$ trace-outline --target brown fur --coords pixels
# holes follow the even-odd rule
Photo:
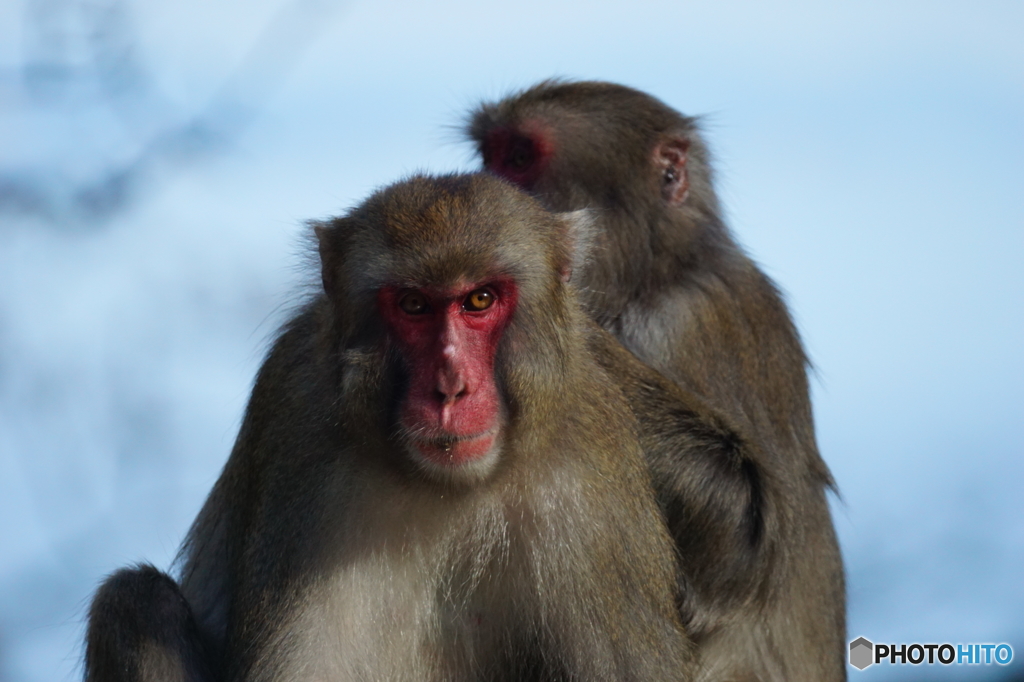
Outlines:
[[[690,678],[691,648],[672,605],[675,588],[674,551],[658,512],[629,404],[593,354],[602,333],[588,320],[559,274],[573,258],[574,238],[571,225],[543,210],[529,197],[486,175],[414,179],[379,192],[345,217],[317,225],[327,295],[318,295],[285,327],[260,371],[234,451],[183,547],[182,591],[188,599],[218,680],[679,680]],[[417,286],[510,275],[519,285],[519,305],[498,349],[495,370],[508,414],[499,462],[485,474],[439,480],[412,466],[393,434],[407,367],[386,334],[374,302],[374,292],[386,282]],[[95,620],[90,631],[105,632],[118,624]]]
[[[722,219],[706,148],[694,122],[644,93],[613,84],[545,82],[498,102],[481,106],[472,116],[467,130],[488,168],[513,179],[555,211],[589,210],[598,226],[590,260],[574,275],[591,315],[645,364],[702,399],[663,387],[653,399],[648,388],[657,378],[624,383],[641,423],[655,488],[680,554],[681,614],[699,645],[703,680],[845,680],[845,618],[843,569],[825,494],[833,482],[816,446],[806,372],[808,361],[780,293],[735,242]],[[715,422],[725,427],[711,449],[676,449],[679,437],[689,442]],[[598,357],[618,353],[612,343]]]
[[[85,662],[87,682],[201,682],[211,679],[209,656],[189,607],[175,582],[152,566],[145,565],[118,571],[107,579],[94,598],[90,611]]]

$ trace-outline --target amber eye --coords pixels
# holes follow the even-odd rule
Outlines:
[[[398,305],[404,312],[410,315],[418,315],[426,313],[429,307],[427,299],[422,293],[415,291],[409,291],[400,298]]]
[[[488,309],[493,303],[495,299],[494,294],[487,289],[482,288],[471,292],[466,299],[463,306],[466,311],[482,311]]]

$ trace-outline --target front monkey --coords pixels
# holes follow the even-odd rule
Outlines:
[[[631,410],[588,348],[593,329],[564,281],[573,261],[575,226],[499,180],[482,175],[412,179],[379,192],[345,217],[316,226],[325,289],[285,328],[260,372],[234,452],[184,545],[181,593],[166,583],[160,597],[182,608],[155,610],[156,599],[136,599],[146,568],[121,571],[102,588],[92,609],[87,656],[89,680],[159,679],[169,669],[181,680],[678,680],[689,678],[690,648],[675,612],[673,549],[650,490]],[[131,628],[126,612],[150,617],[159,636],[146,638]]]

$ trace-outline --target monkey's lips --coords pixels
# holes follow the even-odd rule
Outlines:
[[[497,438],[498,428],[494,427],[482,433],[463,436],[458,436],[446,434],[428,438],[411,438],[411,445],[424,459],[434,464],[446,467],[456,467],[476,462],[484,458],[491,452]]]

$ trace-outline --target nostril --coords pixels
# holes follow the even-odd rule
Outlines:
[[[468,395],[468,391],[464,384],[460,386],[460,387],[449,392],[439,388],[434,390],[435,399],[442,403],[455,402],[462,399]]]
[[[455,402],[462,399],[468,395],[468,390],[465,384],[460,383],[458,386],[450,388],[444,387],[435,387],[434,394],[435,399],[442,403],[448,403]]]

